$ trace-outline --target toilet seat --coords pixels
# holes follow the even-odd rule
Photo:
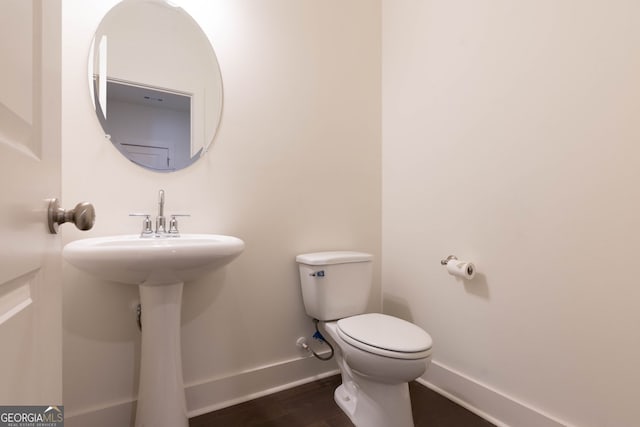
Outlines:
[[[337,333],[344,341],[353,346],[364,351],[382,356],[399,359],[421,359],[429,357],[431,353],[432,339],[426,332],[416,325],[401,319],[391,316],[378,313],[368,313],[337,320]]]

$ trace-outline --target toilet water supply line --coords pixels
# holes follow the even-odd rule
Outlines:
[[[334,349],[332,345],[327,341],[319,331],[318,327],[319,319],[313,319],[315,327],[315,331],[313,338],[325,344],[329,347],[331,352],[328,356],[323,356],[317,353],[303,340],[299,340],[298,345],[305,350],[309,352],[315,357],[323,361],[327,361],[331,359],[334,355]]]

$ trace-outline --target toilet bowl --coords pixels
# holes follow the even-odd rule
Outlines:
[[[336,360],[342,374],[342,384],[334,393],[335,401],[356,426],[369,427],[413,427],[408,382],[414,380],[423,374],[430,363],[431,349],[431,339],[428,334],[413,324],[391,316],[375,313],[370,313],[330,322],[321,322],[320,327],[326,333],[325,338],[334,344]]]
[[[325,328],[332,338],[338,345],[351,369],[366,377],[382,382],[392,384],[411,381],[419,377],[425,372],[431,353],[432,339],[425,331],[411,323],[392,316],[376,313],[371,313],[354,316],[325,324]]]
[[[299,255],[295,258],[299,265],[303,302],[308,315],[317,320],[326,340],[333,345],[335,358],[342,376],[342,383],[334,393],[335,401],[356,427],[414,427],[409,394],[408,382],[414,380],[423,374],[430,363],[432,340],[428,333],[410,322],[388,315],[377,313],[366,313],[372,275],[372,255],[360,252],[344,251],[334,251]]]

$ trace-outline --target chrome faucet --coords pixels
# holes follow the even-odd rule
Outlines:
[[[155,233],[158,237],[166,234],[166,219],[164,215],[164,211],[165,193],[163,189],[159,189],[159,206],[158,215],[156,218],[156,222]]]
[[[165,193],[163,189],[160,189],[158,195],[158,214],[156,217],[155,231],[152,230],[152,223],[150,218],[150,214],[142,213],[130,213],[129,216],[141,216],[145,218],[143,222],[143,228],[140,237],[179,237],[180,233],[178,229],[178,224],[177,217],[186,217],[191,215],[185,214],[172,214],[169,223],[169,230],[166,229],[167,221],[164,215]]]

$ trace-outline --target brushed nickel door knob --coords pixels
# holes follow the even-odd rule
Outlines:
[[[50,199],[48,210],[48,223],[50,234],[57,234],[59,225],[68,222],[74,223],[78,229],[85,231],[91,229],[95,222],[95,210],[92,204],[88,202],[84,202],[78,203],[72,210],[65,210],[60,207],[59,199]]]

